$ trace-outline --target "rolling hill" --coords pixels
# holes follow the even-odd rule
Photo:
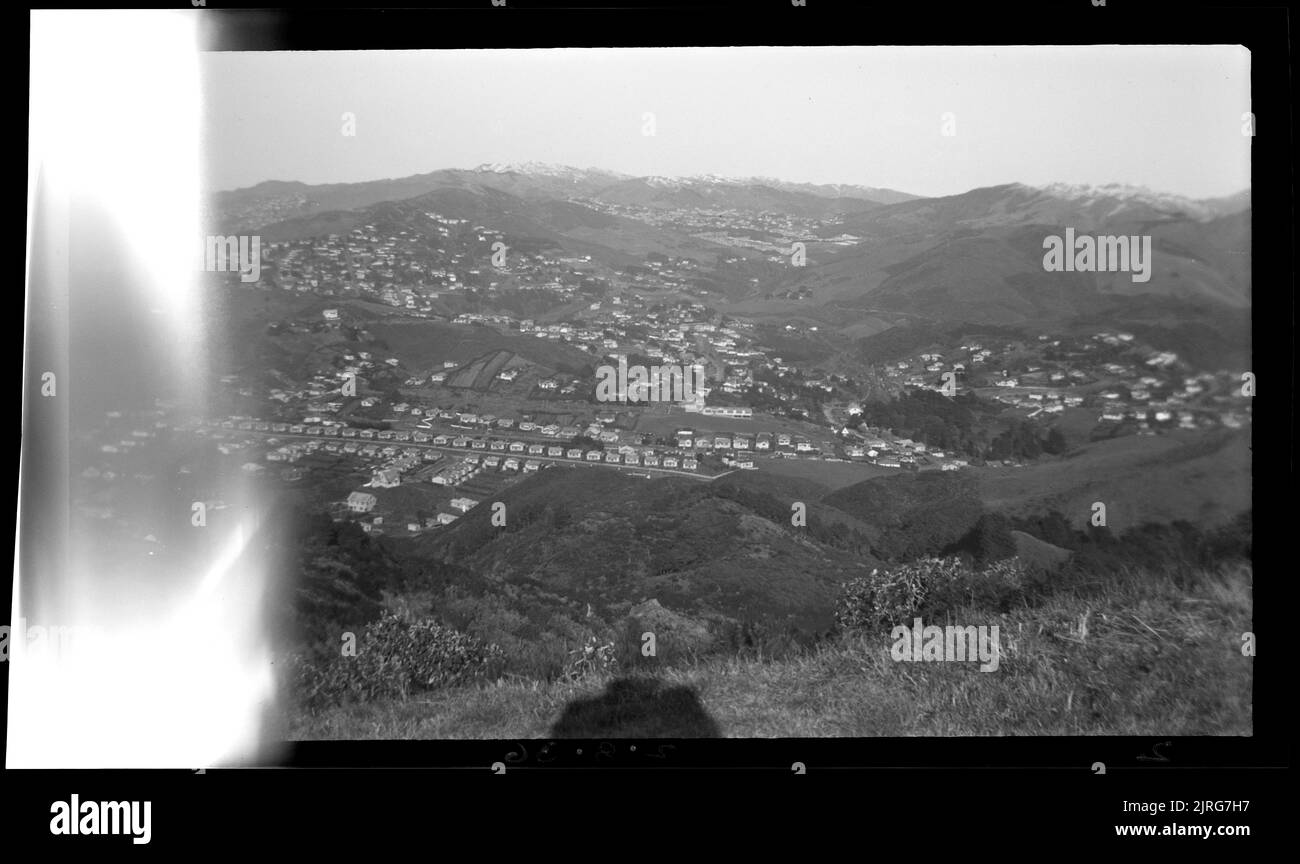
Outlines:
[[[633,605],[652,598],[673,611],[698,618],[755,621],[812,634],[831,628],[834,599],[840,583],[869,569],[874,560],[861,549],[869,540],[842,524],[838,529],[809,515],[810,531],[791,527],[789,502],[762,490],[670,478],[648,481],[601,469],[550,469],[502,493],[508,521],[504,527],[492,526],[490,507],[477,507],[446,530],[411,540],[406,552],[422,560],[437,560],[478,573],[515,599],[576,610],[588,602],[599,612],[624,613]]]
[[[912,200],[915,196],[893,190],[858,186],[787,183],[766,178],[735,179],[712,177],[682,178],[637,177],[596,169],[582,169],[538,163],[511,165],[487,163],[472,170],[446,169],[405,177],[350,183],[311,185],[298,182],[270,181],[243,189],[215,192],[209,202],[218,226],[224,231],[239,232],[257,229],[269,224],[315,216],[325,212],[359,210],[383,202],[407,200],[441,190],[494,190],[521,199],[565,201],[572,198],[591,198],[608,203],[680,208],[699,206],[778,211],[814,215],[856,212],[889,203]]]
[[[1226,313],[1236,326],[1251,303],[1249,191],[1218,199],[1194,200],[1137,187],[1004,184],[937,198],[919,198],[891,190],[854,186],[790,183],[766,178],[636,177],[600,170],[527,163],[437,171],[405,178],[316,186],[277,182],[217,194],[212,201],[224,227],[259,231],[273,241],[341,233],[365,223],[386,229],[419,228],[419,216],[427,210],[489,226],[528,248],[565,250],[616,267],[642,263],[649,253],[681,256],[715,267],[728,248],[695,236],[687,226],[614,215],[617,206],[663,211],[781,213],[820,220],[827,230],[858,238],[846,245],[819,247],[806,268],[767,267],[756,285],[745,280],[724,286],[728,302],[756,314],[832,308],[834,319],[850,330],[866,320],[872,333],[907,320],[1055,327],[1087,317],[1164,326],[1189,324],[1218,329]],[[1137,282],[1124,272],[1046,272],[1043,265],[1045,236],[1062,236],[1068,227],[1080,235],[1151,235],[1152,259],[1149,281]],[[794,290],[801,301],[775,301]]]
[[[258,231],[268,240],[303,239],[374,224],[383,234],[420,237],[429,232],[428,212],[463,219],[501,231],[514,249],[582,256],[613,270],[643,265],[650,254],[694,260],[700,269],[691,284],[707,290],[725,312],[755,319],[818,321],[827,334],[837,330],[865,356],[876,354],[871,342],[899,343],[899,333],[967,325],[1059,331],[1120,326],[1206,369],[1250,365],[1251,219],[1249,190],[1219,199],[1193,200],[1136,187],[1003,184],[938,198],[920,198],[884,189],[790,183],[767,178],[637,177],[594,169],[526,163],[437,171],[405,178],[319,186],[277,182],[218,194],[214,200],[225,224]],[[844,245],[819,244],[803,269],[756,257],[743,267],[722,263],[734,253],[675,217],[644,217],[652,212],[779,213],[817,220],[827,237],[838,232],[856,239]],[[1137,282],[1126,272],[1047,272],[1044,268],[1044,237],[1063,236],[1067,228],[1086,235],[1151,236],[1150,280]],[[505,298],[521,316],[537,317],[548,311]],[[460,301],[438,300],[440,315],[466,310]],[[618,211],[618,206],[641,208],[639,219]]]
[[[1248,205],[1248,199],[1234,199],[1229,203],[1195,201],[1115,189],[1073,194],[1051,187],[1044,191],[1013,183],[942,198],[902,202],[844,218],[844,229],[865,239],[809,269],[800,281],[812,285],[819,297],[855,307],[938,320],[1009,324],[1065,322],[1087,311],[1124,316],[1135,298],[1159,297],[1181,313],[1199,306],[1231,310],[1248,309],[1251,294],[1249,260],[1250,210],[1229,211],[1230,206]],[[1063,235],[1068,227],[1083,235],[1151,235],[1153,260],[1149,282],[1134,282],[1128,272],[1045,272],[1043,238]]]

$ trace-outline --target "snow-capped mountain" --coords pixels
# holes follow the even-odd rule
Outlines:
[[[570,166],[534,161],[527,161],[520,163],[483,163],[472,170],[477,173],[508,174],[528,175],[570,180],[580,182],[595,177],[606,178],[612,181],[628,179],[630,175],[593,168],[582,169]]]
[[[847,184],[819,184],[790,182],[768,177],[734,177],[708,173],[684,176],[648,175],[642,177],[595,168],[582,169],[566,165],[530,161],[519,163],[485,163],[473,169],[476,174],[510,175],[538,179],[545,178],[564,181],[577,185],[631,183],[657,190],[689,192],[712,198],[719,196],[715,190],[728,190],[720,197],[732,197],[737,189],[759,187],[827,199],[846,198],[885,204],[913,200],[916,196],[892,190]]]
[[[635,178],[653,188],[680,190],[704,190],[710,187],[727,187],[732,189],[746,187],[764,187],[776,190],[831,199],[837,198],[858,199],[880,204],[898,203],[920,197],[893,190],[849,184],[820,184],[793,182],[763,176],[733,177],[714,174],[702,174],[680,177],[663,176],[659,175]]]
[[[1140,218],[1144,212],[1153,217],[1160,215],[1203,221],[1249,208],[1249,193],[1218,199],[1197,200],[1171,193],[1156,191],[1144,186],[1116,183],[1098,185],[1053,183],[1041,187],[1013,184],[1016,188],[1070,204],[1089,213],[1101,221],[1122,218]]]

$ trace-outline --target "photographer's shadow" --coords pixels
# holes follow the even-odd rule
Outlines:
[[[625,678],[612,681],[601,695],[591,698],[576,699],[569,703],[551,729],[549,737],[557,739],[570,738],[708,738],[721,737],[718,726],[704,709],[694,689],[685,685],[667,686],[653,678]]]

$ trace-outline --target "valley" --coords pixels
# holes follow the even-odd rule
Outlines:
[[[279,605],[286,650],[317,699],[342,672],[328,656],[340,632],[369,632],[387,618],[434,621],[487,650],[502,681],[565,682],[578,664],[644,672],[635,642],[646,627],[661,636],[653,666],[667,676],[712,676],[738,656],[846,664],[841,616],[851,586],[941,555],[974,567],[1025,567],[1012,588],[980,586],[941,611],[1071,609],[1101,567],[1109,580],[1182,534],[1168,566],[1212,571],[1242,558],[1252,505],[1249,198],[1199,202],[1127,188],[997,186],[934,200],[886,190],[716,178],[644,178],[537,164],[440,171],[399,180],[325,186],[274,182],[212,196],[211,230],[260,236],[260,280],[205,273],[199,301],[211,325],[203,402],[173,392],[110,412],[78,440],[74,508],[83,531],[118,531],[127,559],[154,562],[196,556],[185,522],[133,505],[120,480],[209,502],[217,525],[242,501],[261,501],[283,521],[267,545],[293,574]],[[1151,238],[1150,277],[1044,269],[1044,239],[1066,230]],[[704,385],[686,402],[611,400],[597,382],[618,366],[698,368]],[[855,719],[793,726],[813,734],[911,733],[907,723]],[[793,730],[734,720],[735,728],[780,735]],[[318,720],[296,719],[315,735],[342,720]],[[534,727],[489,726],[492,735]]]

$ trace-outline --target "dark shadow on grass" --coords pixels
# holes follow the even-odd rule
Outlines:
[[[609,684],[604,693],[594,698],[577,699],[569,703],[550,731],[551,738],[704,738],[721,737],[718,726],[703,708],[694,689],[686,686],[666,686],[656,679],[636,677],[616,680]]]

